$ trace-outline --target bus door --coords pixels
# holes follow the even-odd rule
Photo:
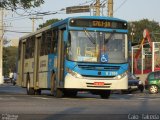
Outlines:
[[[64,29],[60,29],[62,30],[59,30],[58,35],[58,47],[57,45],[58,50],[57,65],[57,79],[58,81],[56,83],[57,87],[63,88],[64,86],[64,63],[65,59],[64,54],[64,46],[63,35]]]
[[[21,48],[20,62],[20,69],[19,74],[20,78],[19,76],[21,82],[20,83],[22,87],[26,87],[26,82],[24,80],[24,75],[25,75],[24,71],[25,65],[24,64],[25,54],[26,50],[25,52],[26,48],[26,41],[22,41],[22,44],[20,50]]]
[[[34,89],[39,89],[39,79],[38,75],[39,67],[39,63],[40,49],[40,42],[42,38],[42,36],[41,38],[42,34],[37,34],[39,35],[36,35],[35,41],[35,45],[34,58],[34,68],[33,66],[34,70],[33,73],[34,71]]]

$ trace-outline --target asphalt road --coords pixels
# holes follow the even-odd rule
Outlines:
[[[26,95],[26,90],[23,88],[17,86],[13,86],[9,84],[0,85],[0,119],[5,120],[32,120],[37,120],[41,119],[50,120],[73,120],[71,119],[78,120],[84,119],[91,120],[118,120],[152,120],[153,118],[156,120],[160,120],[160,94],[153,95],[146,92],[142,93],[137,92],[133,94],[112,94],[109,99],[101,99],[99,96],[81,92],[76,98],[56,98],[50,95],[48,91],[43,91],[41,95],[31,96],[33,95]]]

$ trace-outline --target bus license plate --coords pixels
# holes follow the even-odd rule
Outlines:
[[[104,86],[104,82],[94,82],[94,85],[97,86]]]

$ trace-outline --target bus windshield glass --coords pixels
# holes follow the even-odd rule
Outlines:
[[[69,35],[69,39],[67,45],[67,59],[72,61],[81,62],[87,62],[106,63],[123,63],[127,62],[127,56],[125,53],[127,45],[125,38],[126,34],[118,33],[99,32],[93,32],[85,30],[83,31],[70,31]]]

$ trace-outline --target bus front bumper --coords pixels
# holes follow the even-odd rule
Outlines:
[[[75,89],[94,89],[109,90],[115,90],[128,89],[128,78],[129,77],[125,76],[121,79],[118,80],[114,79],[109,79],[94,77],[90,77],[78,78],[68,73],[65,78],[65,81],[64,88]]]

